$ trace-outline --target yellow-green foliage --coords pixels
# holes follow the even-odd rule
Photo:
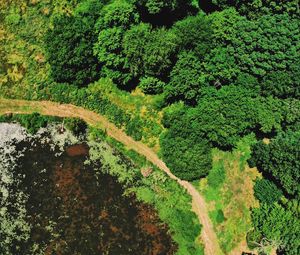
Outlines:
[[[256,168],[249,168],[246,161],[250,156],[250,145],[253,141],[254,137],[250,135],[241,140],[238,144],[236,149],[231,152],[225,152],[218,149],[213,149],[213,167],[207,178],[201,181],[199,188],[204,195],[209,205],[209,213],[217,233],[223,251],[227,253],[237,247],[241,242],[245,241],[247,232],[250,230],[251,226],[250,207],[254,207],[257,206],[257,202],[254,197],[253,190],[254,181],[258,175]]]
[[[106,78],[101,78],[100,80],[94,83],[89,85],[89,91],[95,94],[100,93],[102,97],[107,99],[114,104],[134,118],[138,116],[141,120],[141,124],[140,131],[143,136],[141,141],[145,143],[158,150],[158,145],[159,143],[158,138],[163,128],[161,124],[161,119],[162,115],[160,111],[156,109],[157,102],[161,99],[159,95],[157,96],[153,96],[145,95],[138,90],[138,89],[131,93],[125,91],[121,91],[110,79]]]
[[[22,97],[25,93],[32,98],[35,96],[33,92],[38,88],[49,83],[49,66],[46,62],[43,46],[43,39],[45,32],[51,23],[53,17],[62,13],[71,14],[78,1],[76,0],[69,1],[65,0],[57,0],[53,1],[47,0],[32,0],[28,1],[22,0],[14,1],[2,0],[0,3],[1,11],[0,15],[3,15],[4,22],[0,22],[0,56],[1,60],[0,67],[0,94],[9,96]]]

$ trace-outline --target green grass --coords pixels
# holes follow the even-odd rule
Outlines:
[[[213,166],[207,178],[194,183],[198,190],[204,195],[209,207],[209,214],[217,234],[222,249],[226,254],[239,245],[246,237],[246,233],[250,230],[251,226],[250,207],[257,206],[257,202],[254,197],[253,190],[254,181],[258,173],[256,169],[250,169],[247,164],[247,160],[250,156],[250,145],[256,140],[252,134],[243,138],[232,152],[225,152],[217,149],[213,149]]]

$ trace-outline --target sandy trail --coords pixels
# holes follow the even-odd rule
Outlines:
[[[198,217],[200,222],[203,226],[201,234],[202,241],[204,245],[206,255],[219,255],[223,254],[219,246],[217,236],[214,230],[213,225],[209,217],[208,210],[204,199],[197,190],[193,187],[191,183],[182,180],[173,175],[170,170],[151,148],[140,142],[134,140],[123,131],[110,122],[104,116],[74,105],[68,104],[61,104],[48,101],[35,101],[15,100],[1,99],[0,97],[0,114],[11,113],[27,113],[38,112],[41,114],[62,117],[77,117],[82,119],[92,126],[96,126],[106,130],[107,134],[125,145],[130,149],[132,149],[144,156],[151,162],[167,174],[171,178],[177,181],[181,186],[185,188],[192,198],[192,206],[194,211]]]

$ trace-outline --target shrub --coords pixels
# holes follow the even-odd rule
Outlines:
[[[158,94],[162,92],[165,86],[165,83],[162,81],[154,77],[145,77],[140,80],[139,88],[146,94]]]
[[[86,131],[87,127],[87,123],[81,119],[77,118],[66,118],[65,121],[65,126],[70,130],[76,135],[84,134]]]
[[[31,114],[18,114],[12,115],[14,114],[4,115],[0,116],[0,122],[10,122],[15,121],[19,122],[22,126],[26,128],[29,133],[33,134],[37,132],[40,128],[45,127],[46,127],[49,122],[52,121],[58,121],[61,119],[57,117],[47,116],[43,116],[38,113],[33,113]]]
[[[208,183],[211,187],[216,188],[217,188],[224,182],[225,178],[225,171],[224,166],[222,161],[220,165],[215,167],[209,172],[208,179]]]
[[[133,137],[136,141],[138,141],[142,139],[142,127],[143,129],[142,120],[137,116],[136,116],[132,118],[126,126],[126,130],[125,130],[128,135]]]
[[[5,22],[10,25],[16,25],[20,22],[21,18],[21,16],[17,13],[13,13],[8,15],[5,17]]]
[[[216,218],[216,222],[219,224],[220,224],[225,221],[225,217],[223,212],[220,208],[219,210],[217,210]]]

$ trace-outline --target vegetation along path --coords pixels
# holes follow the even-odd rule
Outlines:
[[[205,247],[205,255],[216,255],[223,254],[218,244],[218,240],[211,221],[209,217],[207,207],[204,199],[194,187],[189,182],[181,180],[171,173],[170,169],[166,165],[157,155],[153,150],[144,144],[136,141],[127,135],[120,129],[110,122],[103,116],[83,108],[68,104],[61,104],[48,101],[34,101],[16,100],[0,99],[0,114],[11,113],[21,113],[25,114],[35,112],[45,115],[49,115],[61,117],[75,117],[80,118],[87,122],[90,125],[105,129],[108,135],[122,143],[130,149],[132,149],[144,156],[151,162],[167,174],[171,178],[177,181],[181,186],[185,188],[192,197],[192,204],[194,212],[196,213],[202,225],[203,225],[201,237]]]

